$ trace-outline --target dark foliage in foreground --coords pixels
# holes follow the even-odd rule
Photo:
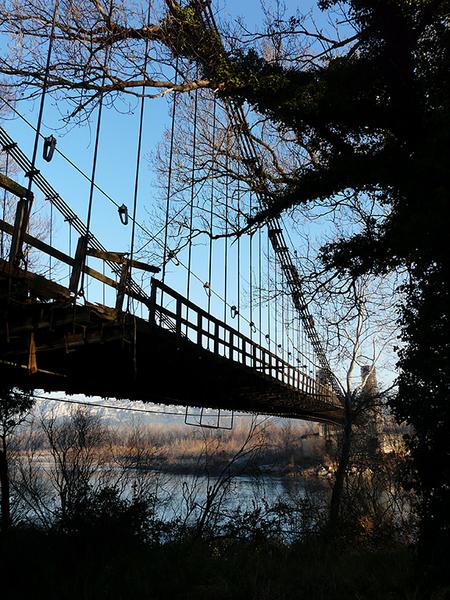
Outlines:
[[[59,599],[124,599],[137,598],[160,599],[242,599],[252,598],[277,600],[306,597],[317,599],[391,599],[444,598],[446,591],[443,587],[421,589],[425,573],[416,570],[414,548],[396,543],[388,530],[369,535],[354,523],[343,524],[339,536],[331,541],[323,534],[307,534],[289,544],[281,541],[277,527],[260,518],[259,512],[236,516],[236,522],[211,535],[206,533],[199,537],[195,529],[180,527],[179,523],[163,524],[140,502],[122,500],[111,490],[105,489],[75,512],[60,519],[51,530],[28,527],[14,529],[0,539],[0,563],[4,574],[2,582],[2,597]]]
[[[404,338],[407,344],[400,352],[399,394],[392,405],[399,419],[413,422],[415,433],[408,441],[411,458],[408,481],[417,492],[421,501],[419,508],[421,519],[421,536],[424,543],[424,559],[434,566],[434,577],[447,577],[450,554],[450,434],[450,314],[450,264],[436,263],[427,266],[420,263],[415,269],[415,275],[408,287],[409,304],[404,307],[402,323]]]
[[[222,538],[208,540],[185,537],[160,545],[148,543],[129,535],[115,538],[113,529],[111,535],[99,536],[97,531],[89,537],[73,533],[29,531],[16,531],[0,543],[0,561],[8,578],[3,588],[6,597],[22,598],[95,599],[165,598],[226,599],[254,598],[275,600],[301,597],[338,599],[416,598],[417,584],[413,579],[412,551],[404,548],[382,548],[374,550],[348,547],[338,549],[317,541],[299,543],[290,547],[266,539],[246,540]]]

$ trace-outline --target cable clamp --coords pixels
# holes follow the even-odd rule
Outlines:
[[[118,211],[120,220],[123,225],[128,225],[128,219],[129,221],[128,213],[128,209],[126,205],[122,203],[122,205],[118,207]]]
[[[172,259],[175,265],[175,266],[179,266],[180,264],[177,258],[176,257],[176,253],[174,250],[170,250],[170,248],[167,253],[167,261],[168,263]]]
[[[17,142],[10,142],[12,143],[4,144],[2,146],[2,150],[6,152],[9,152],[18,146]]]
[[[230,309],[231,313],[231,317],[234,318],[239,314],[239,312],[236,306],[234,304]]]
[[[40,170],[34,167],[25,173],[25,177],[30,178],[34,177],[36,175],[40,174]]]
[[[45,138],[44,137],[43,155],[43,159],[48,162],[52,162],[51,161],[53,157],[57,142],[56,138],[52,135],[49,136]]]

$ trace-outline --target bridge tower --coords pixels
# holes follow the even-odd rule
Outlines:
[[[368,365],[361,366],[361,379],[363,386],[361,392],[363,398],[363,402],[366,402],[367,406],[363,413],[362,422],[358,426],[364,428],[366,440],[366,448],[369,454],[374,454],[380,446],[380,436],[382,435],[383,423],[383,418],[381,404],[379,401],[379,388],[377,380],[376,371],[375,367]]]

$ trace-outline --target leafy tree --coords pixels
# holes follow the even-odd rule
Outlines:
[[[449,371],[450,357],[450,281],[448,263],[437,261],[424,267],[417,265],[410,283],[407,287],[407,303],[403,306],[401,319],[403,338],[405,345],[400,351],[398,387],[398,393],[392,405],[398,419],[413,424],[414,430],[408,441],[411,457],[408,482],[420,496],[421,532],[425,550],[435,563],[446,566],[450,547],[450,524],[449,519],[450,493],[450,443],[448,434],[450,425],[450,375]],[[438,570],[439,576],[446,576],[446,568]]]
[[[384,216],[367,218],[364,229],[327,245],[322,250],[322,258],[327,268],[355,276],[368,272],[385,273],[400,266],[408,269],[411,281],[404,289],[406,299],[402,309],[403,336],[407,345],[400,355],[399,391],[393,405],[399,418],[412,425],[415,431],[409,443],[414,461],[411,483],[422,499],[422,540],[440,556],[450,548],[450,525],[448,515],[450,480],[450,438],[443,433],[450,428],[449,312],[450,265],[447,242],[449,189],[448,164],[450,106],[449,101],[450,52],[448,18],[450,2],[429,0],[374,2],[370,0],[355,0],[347,3],[348,19],[355,29],[357,39],[347,52],[313,68],[300,69],[269,63],[253,51],[230,56],[226,64],[229,74],[220,93],[246,101],[271,119],[294,131],[301,143],[311,145],[315,151],[315,164],[294,171],[281,192],[271,195],[267,209],[255,217],[257,221],[279,213],[295,204],[320,201],[350,190],[374,197],[386,208]],[[212,64],[210,57],[205,63],[205,74],[212,74],[217,64],[219,76],[223,73],[223,57]],[[337,1],[321,1],[322,8],[330,9]]]
[[[28,394],[9,388],[4,388],[0,390],[0,476],[1,502],[1,528],[3,532],[7,531],[11,524],[10,501],[9,453],[9,443],[13,434],[17,427],[21,424],[32,407],[34,402],[33,398]]]

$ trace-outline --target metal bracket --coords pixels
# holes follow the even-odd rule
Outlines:
[[[224,411],[228,413],[232,414],[224,414],[219,408],[215,413],[211,414],[205,413],[205,409],[201,407],[200,413],[194,414],[190,413],[190,407],[186,407],[185,416],[185,424],[187,425],[209,429],[222,430],[232,430],[234,425],[234,411]],[[229,425],[227,426],[221,424],[221,419],[229,419]],[[197,421],[193,420],[197,417]]]

